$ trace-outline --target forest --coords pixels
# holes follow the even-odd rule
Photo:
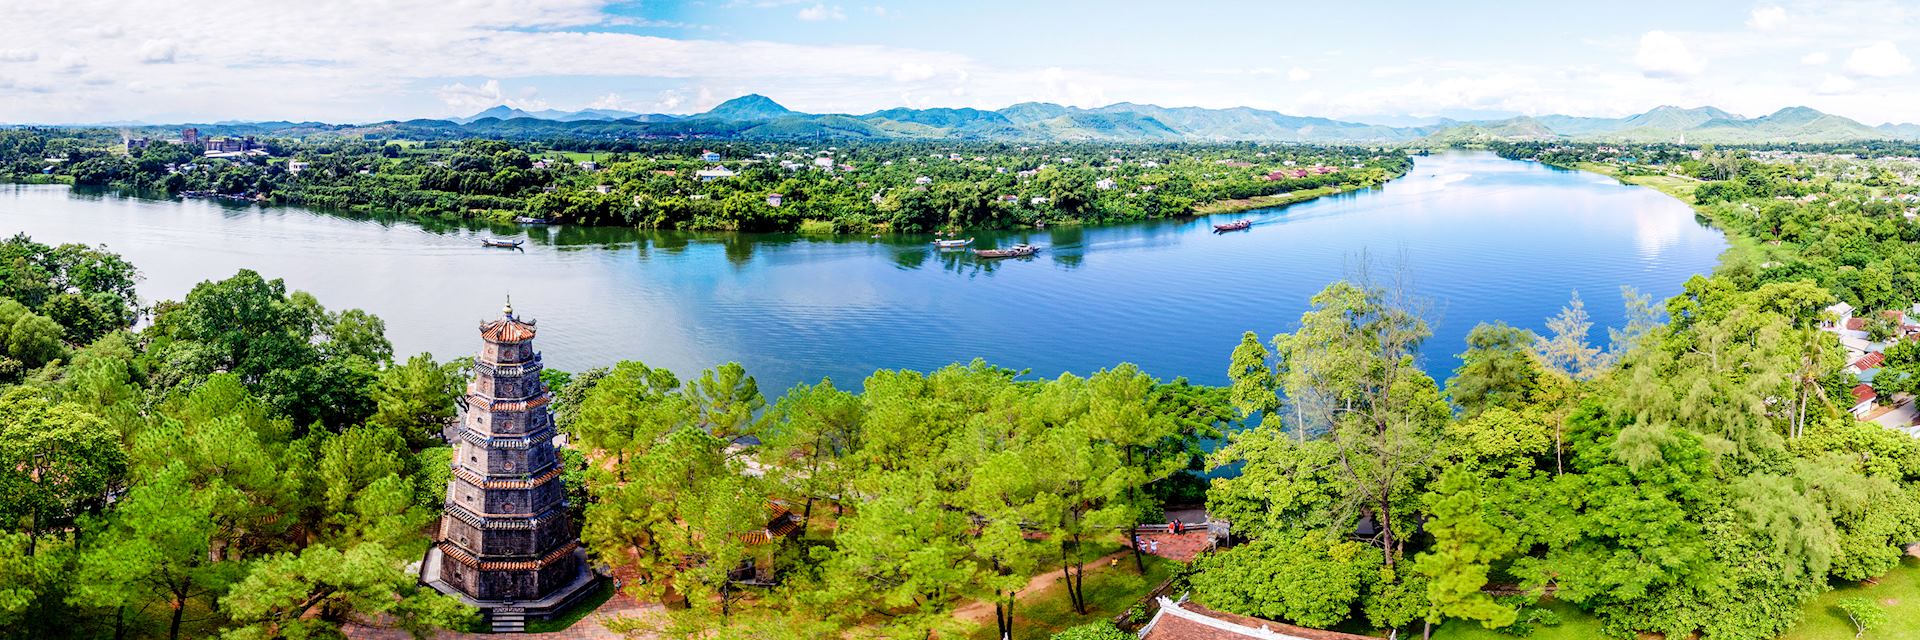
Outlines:
[[[423,219],[475,219],[505,223],[529,217],[555,223],[687,230],[858,233],[1010,228],[1052,224],[1096,224],[1187,216],[1201,203],[1338,186],[1345,189],[1376,186],[1405,174],[1412,164],[1402,151],[1379,148],[1238,143],[1132,146],[1086,143],[844,142],[816,148],[787,143],[707,140],[628,143],[612,151],[567,151],[565,141],[511,143],[499,140],[417,141],[349,138],[271,139],[260,142],[269,156],[204,159],[197,150],[162,141],[127,149],[103,130],[0,130],[0,179],[60,181],[161,195],[192,194]],[[707,181],[700,171],[723,166],[729,175]],[[701,159],[710,150],[719,160]]]

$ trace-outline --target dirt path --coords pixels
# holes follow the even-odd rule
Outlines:
[[[993,615],[993,603],[985,601],[974,601],[957,608],[954,613],[955,617],[965,620],[981,622],[991,619]],[[1048,572],[1036,575],[1016,594],[1016,598],[1024,597],[1050,586],[1064,576],[1064,569],[1055,569]],[[1130,550],[1125,549],[1087,562],[1088,572],[1097,571],[1101,565],[1124,558],[1130,557]]]

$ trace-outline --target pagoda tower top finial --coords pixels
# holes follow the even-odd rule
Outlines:
[[[510,319],[514,316],[510,293],[506,297],[506,301],[503,307],[503,313],[505,317]]]

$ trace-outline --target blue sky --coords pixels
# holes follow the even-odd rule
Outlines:
[[[722,0],[691,2],[611,2],[604,0],[396,0],[338,3],[219,0],[74,0],[0,6],[0,122],[196,121],[279,118],[344,122],[465,115],[499,103],[527,109],[596,107],[687,114],[746,93],[761,93],[800,111],[857,113],[899,106],[999,107],[1031,99],[1090,107],[1126,100],[1174,106],[1254,106],[1297,114],[1392,122],[1521,114],[1625,115],[1663,104],[1717,106],[1749,116],[1802,104],[1868,122],[1920,121],[1920,88],[1911,56],[1920,54],[1920,2],[1617,2],[1561,6],[1515,2],[954,2]]]

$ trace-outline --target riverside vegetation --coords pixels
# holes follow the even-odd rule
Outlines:
[[[1663,302],[1626,294],[1630,320],[1599,344],[1577,296],[1541,335],[1496,323],[1475,328],[1460,366],[1443,385],[1415,366],[1429,323],[1421,300],[1385,279],[1358,272],[1319,293],[1290,334],[1248,336],[1223,360],[1232,384],[1220,389],[1152,379],[1130,366],[1042,381],[978,361],[929,372],[875,371],[856,394],[823,379],[768,399],[745,369],[728,364],[685,378],[635,362],[578,374],[550,373],[559,420],[580,450],[568,453],[568,488],[595,559],[644,577],[628,593],[672,605],[662,618],[615,624],[686,637],[912,636],[965,632],[952,610],[968,601],[991,604],[998,632],[1025,637],[1011,593],[1039,571],[1063,570],[1071,608],[1089,610],[1076,576],[1130,525],[1158,520],[1158,504],[1204,499],[1215,516],[1231,521],[1242,545],[1200,559],[1174,579],[1207,607],[1321,627],[1417,634],[1433,625],[1471,625],[1519,636],[1579,614],[1610,635],[1762,639],[1786,634],[1829,588],[1902,571],[1902,545],[1920,538],[1920,441],[1847,414],[1842,349],[1817,323],[1836,300],[1872,311],[1915,304],[1914,222],[1892,207],[1903,187],[1865,185],[1869,162],[1784,170],[1747,153],[1705,150],[1701,161],[1729,165],[1693,191],[1737,194],[1698,205],[1737,241],[1719,269]],[[465,363],[394,359],[377,316],[337,310],[250,272],[196,287],[183,301],[136,307],[131,266],[97,247],[48,247],[19,236],[0,246],[0,323],[7,331],[1,454],[0,635],[19,637],[313,637],[380,613],[417,633],[467,624],[469,612],[415,585],[401,567],[420,552],[445,479],[447,451],[430,436],[450,419]],[[799,537],[754,545],[740,535],[766,526],[765,496],[783,501],[806,523]],[[1825,184],[1812,201],[1745,190],[1760,184]],[[725,570],[748,563],[780,579],[771,587],[736,584]],[[1891,353],[1880,378],[1901,385],[1920,357]],[[1843,599],[1851,619],[1875,621],[1877,603]],[[1192,471],[1232,464],[1238,472],[1204,483]],[[1225,430],[1228,444],[1201,459],[1201,442]]]
[[[1118,222],[1186,216],[1205,203],[1331,188],[1343,190],[1379,185],[1408,171],[1412,164],[1402,151],[1365,147],[1258,144],[1173,144],[1142,146],[1085,143],[849,142],[806,144],[746,141],[585,142],[429,141],[329,138],[274,138],[262,142],[273,157],[203,158],[197,151],[161,141],[123,152],[118,138],[103,130],[0,130],[0,179],[51,180],[173,194],[188,192],[224,195],[268,202],[426,218],[471,218],[502,222],[525,216],[566,224],[635,226],[652,229],[869,233]],[[698,173],[721,166],[731,175],[706,181]],[[719,161],[701,159],[709,148],[722,155]],[[306,163],[298,173],[289,170],[291,160]]]

